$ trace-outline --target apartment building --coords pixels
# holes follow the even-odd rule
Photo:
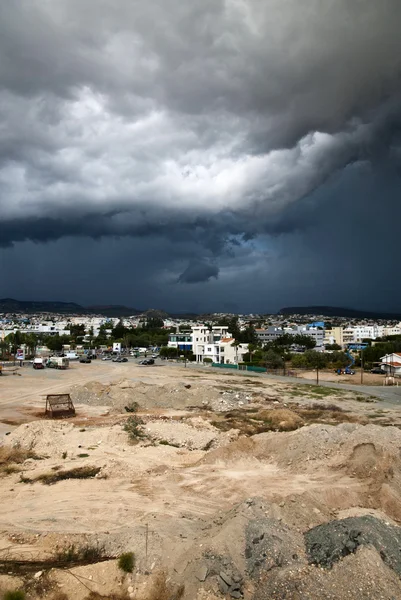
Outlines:
[[[192,351],[193,346],[192,345],[192,334],[189,332],[183,332],[179,333],[169,334],[168,348],[176,348],[185,351]]]
[[[274,341],[283,334],[283,330],[279,327],[274,327],[273,326],[263,329],[257,329],[255,330],[258,340],[264,345],[270,342]]]
[[[206,357],[212,358],[213,362],[220,362],[220,351],[218,345],[222,338],[227,338],[231,337],[228,332],[228,328],[225,326],[214,326],[210,328],[204,325],[201,325],[192,327],[192,332],[191,336],[192,344],[192,350],[195,356],[197,362],[203,362],[203,358]]]

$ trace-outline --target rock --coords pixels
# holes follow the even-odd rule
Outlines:
[[[128,591],[129,594],[132,594],[134,592],[134,588],[131,586],[129,586],[127,591]]]
[[[208,568],[206,565],[202,565],[196,575],[196,577],[200,582],[204,582],[206,580],[208,573]]]
[[[229,586],[232,586],[233,584],[233,582],[230,576],[226,573],[222,571],[221,571],[219,575],[222,580]]]
[[[43,575],[43,571],[40,571],[34,574],[34,579],[38,579]]]
[[[230,591],[230,596],[233,598],[237,599],[242,598],[242,593],[238,590],[232,590],[234,591]]]
[[[218,577],[218,583],[219,589],[222,594],[227,594],[229,591],[230,587],[219,575]]]

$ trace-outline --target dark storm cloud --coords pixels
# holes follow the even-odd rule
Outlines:
[[[282,265],[279,235],[285,239],[287,249],[309,231],[329,205],[323,190],[364,163],[379,171],[383,162],[399,163],[401,99],[401,11],[398,0],[308,0],[193,0],[187,3],[176,0],[61,0],[57,2],[16,0],[0,5],[0,247],[75,238],[81,247],[86,237],[98,240],[103,249],[117,238],[123,243],[153,244],[172,259],[165,265],[166,281],[188,283],[205,281],[218,297],[220,287],[268,262],[268,274],[277,282],[270,260]],[[160,275],[156,262],[145,256],[149,271]],[[366,210],[371,214],[378,197],[366,198]],[[388,201],[397,202],[397,194],[390,193]],[[178,286],[181,296],[191,286]],[[267,257],[260,247],[263,243],[269,249]]]
[[[371,152],[383,136],[387,139],[400,82],[401,52],[399,0],[352,2],[311,0],[306,6],[296,1],[262,0],[197,0],[188,4],[170,0],[143,2],[100,0],[62,0],[56,3],[20,0],[0,7],[0,115],[2,123],[0,147],[0,214],[5,238],[22,239],[17,230],[24,225],[25,235],[37,240],[40,219],[54,220],[53,236],[67,234],[114,235],[121,230],[133,235],[174,220],[191,225],[198,217],[220,227],[222,214],[235,214],[234,234],[241,225],[247,235],[260,232],[261,222],[275,221],[281,212],[320,185],[335,171]],[[110,213],[125,215],[121,227],[104,217]]]
[[[212,277],[217,279],[219,271],[217,266],[206,261],[201,259],[195,259],[190,262],[188,266],[179,277],[178,280],[179,283],[186,283],[191,284],[205,282],[209,281]]]

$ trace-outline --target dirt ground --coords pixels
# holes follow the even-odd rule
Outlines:
[[[319,380],[327,382],[343,383],[357,385],[361,385],[361,376],[360,369],[356,369],[355,375],[348,375],[344,374],[340,375],[332,371],[324,371],[326,370],[319,371]],[[369,372],[363,372],[363,385],[370,386],[379,386],[383,385],[384,376],[379,374],[373,374]],[[311,370],[307,371],[295,370],[298,378],[308,379],[312,380],[316,379],[316,371]]]
[[[401,409],[381,408],[380,401],[355,392],[168,365],[160,367],[94,362],[90,365],[74,364],[68,371],[21,369],[21,376],[8,375],[0,379],[0,418],[3,432],[0,454],[0,591],[24,589],[28,599],[135,598],[139,600],[210,600],[222,598],[314,600],[324,596],[330,599],[401,598],[401,584],[399,580],[401,516]],[[43,417],[45,393],[71,392],[77,415],[71,419],[48,420]],[[135,569],[127,574],[118,567],[118,557],[125,552],[135,553]],[[334,533],[329,548],[331,561],[325,560],[328,534],[320,535],[322,525],[332,527]],[[346,531],[338,548],[336,530]],[[374,569],[375,577],[365,576]]]

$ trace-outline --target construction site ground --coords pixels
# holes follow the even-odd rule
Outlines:
[[[0,593],[24,588],[28,600],[40,598],[55,600],[97,598],[151,600],[244,598],[248,600],[393,599],[401,598],[401,407],[374,395],[371,388],[343,389],[285,378],[261,377],[214,369],[192,368],[166,363],[157,367],[96,361],[88,365],[75,363],[66,371],[20,369],[17,375],[7,374],[0,379]],[[45,396],[51,393],[70,393],[77,412],[71,419],[44,419]],[[118,557],[127,551],[135,553],[135,569],[127,574],[118,567]]]

